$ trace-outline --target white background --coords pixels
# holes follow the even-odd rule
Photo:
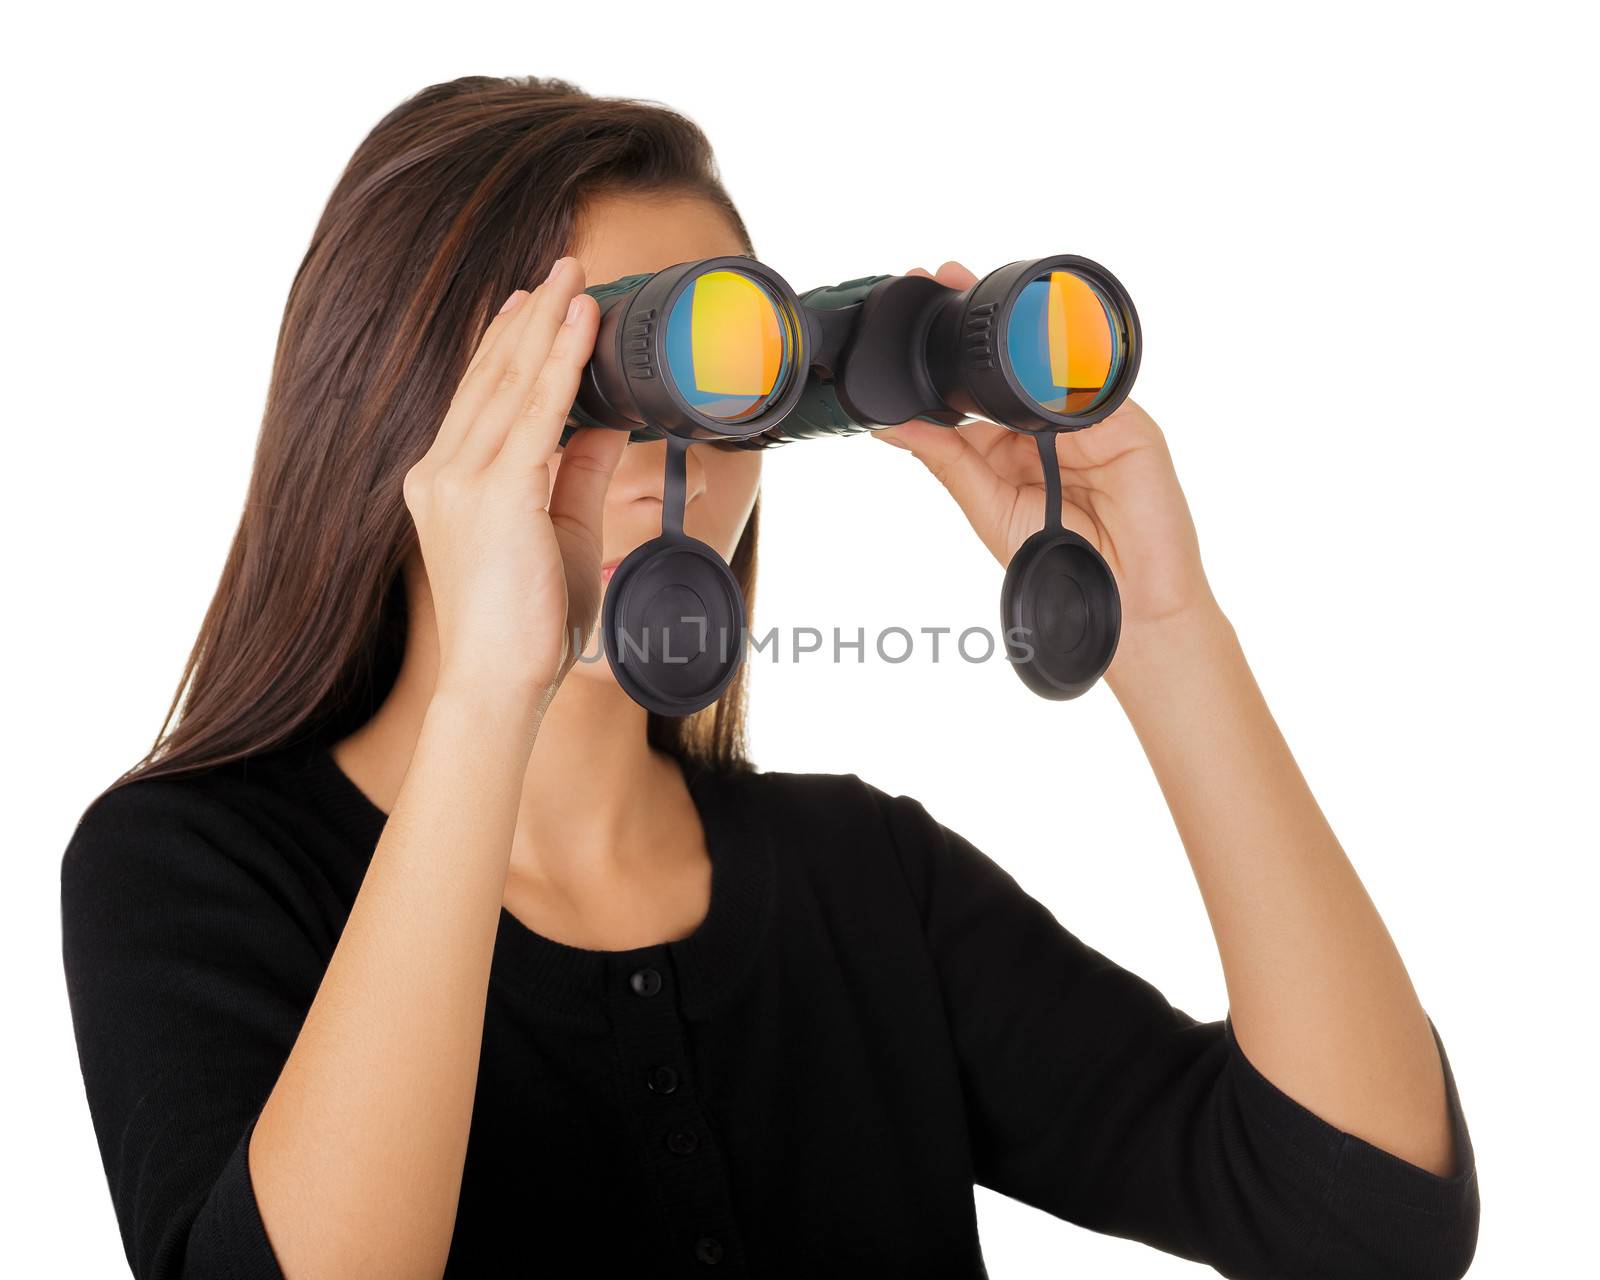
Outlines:
[[[3,1171],[9,1275],[117,1275],[124,1265],[81,1092],[59,964],[58,859],[82,804],[149,745],[208,599],[240,508],[283,300],[321,207],[351,151],[384,112],[424,85],[468,73],[560,75],[595,93],[657,98],[706,127],[762,257],[800,287],[957,258],[981,272],[1019,257],[1079,251],[1112,267],[1138,302],[1148,344],[1136,396],[1164,425],[1195,512],[1210,574],[1301,763],[1391,927],[1452,1056],[1478,1153],[1485,1210],[1476,1276],[1574,1274],[1578,1240],[1590,1238],[1593,1061],[1578,1025],[1592,1023],[1593,812],[1596,361],[1593,34],[1576,29],[1579,6],[1445,6],[1011,5],[973,6],[607,6],[271,5],[244,19],[225,8],[79,7],[7,23],[4,444],[6,890],[0,901],[6,999]],[[760,663],[754,678],[754,753],[765,767],[849,771],[914,796],[1009,868],[1071,928],[1202,1017],[1224,1013],[1224,990],[1198,895],[1137,742],[1103,687],[1069,705],[1034,700],[1002,663],[883,664]],[[767,457],[760,626],[994,625],[1001,573],[914,459],[865,438],[796,446]],[[984,1245],[994,1276],[1177,1277],[1201,1270],[979,1192]]]

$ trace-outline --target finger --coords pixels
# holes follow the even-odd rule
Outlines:
[[[912,276],[917,276],[925,278],[933,278],[932,274],[925,269],[919,266],[910,269],[906,274]]]
[[[603,428],[586,428],[576,431],[561,454],[547,510],[562,553],[569,599],[568,626],[575,628],[570,641],[573,652],[585,650],[592,626],[598,621],[603,590],[599,573],[603,542],[603,513],[608,487],[628,441],[628,432]]]
[[[552,522],[591,543],[598,557],[602,534],[602,516],[606,493],[629,437],[627,432],[602,428],[584,428],[574,433],[562,453],[548,510]]]
[[[949,492],[991,552],[1004,561],[1011,549],[1002,545],[1018,495],[1017,487],[999,476],[984,457],[956,431],[923,423],[908,423],[877,433],[880,437],[893,435],[891,442],[910,450]]]
[[[484,467],[499,453],[512,427],[537,391],[542,372],[572,300],[583,289],[583,274],[574,258],[561,258],[553,265],[549,276],[518,310],[526,315],[500,367],[492,391],[472,419],[458,449],[456,459],[468,467]]]
[[[518,308],[530,295],[530,290],[519,288],[509,295],[491,322],[478,348],[469,362],[464,378],[477,371],[496,344],[497,340],[511,327]]]
[[[955,430],[985,458],[989,458],[996,449],[1004,447],[1007,440],[1017,435],[1007,428],[985,421],[975,421],[959,425]]]
[[[1136,450],[1153,449],[1166,450],[1166,441],[1159,427],[1140,406],[1130,399],[1126,401],[1102,421],[1084,430],[1060,433],[1057,439],[1057,457],[1064,469],[1086,474],[1105,466]]]
[[[428,451],[430,459],[439,463],[449,461],[455,454],[472,420],[493,388],[493,382],[486,374],[486,368],[498,359],[502,359],[516,329],[522,305],[530,295],[528,290],[516,289],[505,301],[487,328],[457,387],[440,427]]]
[[[528,290],[516,289],[508,296],[486,329],[457,387],[428,452],[428,458],[441,463],[453,457],[473,417],[492,388],[482,372],[486,362],[495,359],[495,352],[504,350],[510,332],[514,332],[516,320],[522,304],[529,296]]]
[[[978,277],[964,266],[954,261],[946,261],[934,274],[933,278],[948,287],[960,290],[965,290],[978,281]]]
[[[1005,448],[1009,439],[1016,434],[1008,429],[985,421],[975,421],[957,426],[954,430],[984,458],[989,458],[996,449]],[[911,447],[907,438],[910,431],[926,426],[948,433],[952,429],[941,424],[926,423],[914,418],[906,423],[872,430],[873,438],[905,448]]]
[[[598,328],[598,305],[590,295],[581,292],[574,294],[520,411],[507,426],[494,464],[521,478],[545,464],[554,452],[572,406],[586,362],[592,352]]]

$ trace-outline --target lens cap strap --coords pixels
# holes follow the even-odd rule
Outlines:
[[[1036,694],[1056,701],[1080,696],[1101,677],[1114,655],[1120,631],[1120,598],[1115,579],[1099,551],[1086,539],[1061,524],[1062,493],[1055,430],[1036,433],[1045,491],[1044,525],[1018,548],[1006,570],[1001,603],[1003,635],[1009,660],[1025,685]]]
[[[663,498],[662,535],[669,537],[682,537],[686,503],[686,459],[690,441],[686,438],[670,434],[667,439],[667,451]]]
[[[1058,432],[1052,430],[1038,433],[1034,436],[1042,467],[1045,496],[1044,530],[1061,530],[1061,508],[1062,500],[1059,465],[1056,444]]]

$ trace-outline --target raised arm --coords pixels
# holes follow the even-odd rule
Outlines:
[[[1234,632],[1221,611],[1210,605],[1133,632],[1114,665],[1111,684],[1141,740],[1170,808],[1205,902],[1224,970],[1234,1031],[1249,1059],[1277,1086],[1335,1126],[1436,1174],[1449,1175],[1460,1167],[1448,1120],[1444,1077],[1432,1030],[1387,930],[1309,789],[1250,672]]]
[[[1224,970],[1239,1044],[1269,1078],[1326,1119],[1424,1168],[1444,1173],[1453,1167],[1441,1069],[1430,1028],[1390,937],[1294,762],[1203,573],[1196,535],[1162,432],[1131,400],[1097,426],[1058,437],[1064,524],[1093,541],[1114,570],[1123,598],[1122,640],[1107,679],[1132,721],[1167,799],[1208,909]],[[1043,489],[1032,439],[987,424],[952,430],[914,423],[878,434],[917,455],[947,488],[1002,564],[1043,519]],[[937,277],[962,289],[976,277],[952,262]]]
[[[1226,978],[1236,1044],[1266,1081],[1338,1131],[1436,1176],[1450,1177],[1466,1169],[1436,1039],[1388,932],[1313,797],[1257,688],[1236,637],[1205,580],[1194,528],[1163,435],[1152,420],[1130,400],[1100,424],[1057,438],[1064,524],[1091,540],[1111,564],[1123,596],[1123,639],[1106,678],[1133,724],[1165,794],[1206,905]],[[980,536],[1002,562],[1043,522],[1044,492],[1032,439],[984,423],[951,430],[914,422],[878,434],[915,454],[948,489]],[[956,288],[975,278],[956,264],[945,264],[937,278]]]
[[[585,637],[598,612],[602,498],[625,441],[623,432],[585,431],[572,439],[553,487],[548,467],[595,335],[598,314],[575,260],[563,259],[531,295],[518,290],[489,328],[430,450],[405,479],[439,631],[438,679],[409,767],[325,972],[263,944],[264,915],[282,907],[255,886],[275,871],[253,837],[218,819],[202,835],[141,823],[140,782],[109,796],[111,817],[92,817],[64,869],[68,964],[81,1036],[107,1043],[119,994],[158,1008],[165,1026],[129,1039],[126,1059],[95,1062],[90,1094],[131,1256],[143,1276],[282,1273],[290,1279],[438,1277],[450,1248],[475,1090],[488,980],[525,770],[549,699],[582,645],[568,640],[569,624]],[[203,938],[118,910],[111,878],[147,866],[152,896],[203,894],[190,914],[205,923]],[[227,879],[235,903],[202,878],[229,863],[257,862]],[[148,988],[118,991],[115,966],[150,974]],[[162,968],[175,952],[195,948],[181,980]],[[210,1187],[198,1181],[237,1142],[238,1149]],[[225,1017],[205,993],[234,986]],[[124,1171],[171,1164],[157,1177]],[[118,841],[148,856],[119,858]],[[256,1000],[260,1016],[234,1016]],[[186,1101],[181,1077],[199,1081]],[[253,1093],[273,1070],[270,1094]],[[309,1010],[294,1001],[311,984]]]
[[[566,641],[568,619],[585,634],[598,612],[601,501],[623,444],[621,433],[592,431],[572,442],[552,492],[548,467],[593,341],[598,317],[575,260],[562,259],[532,295],[516,294],[490,327],[429,452],[406,477],[406,499],[416,522],[439,632],[439,676],[415,752],[340,941],[292,1052],[255,1128],[249,1160],[264,1222],[289,1280],[326,1276],[432,1277],[441,1274],[451,1241],[477,1075],[487,983],[524,774],[545,705],[578,650]]]

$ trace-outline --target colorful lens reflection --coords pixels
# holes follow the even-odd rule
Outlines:
[[[1008,323],[1007,349],[1013,371],[1026,393],[1046,409],[1064,415],[1082,414],[1094,408],[1109,393],[1124,357],[1123,327],[1109,303],[1087,280],[1071,272],[1056,270],[1039,276],[1024,287],[1013,306]]]
[[[751,276],[732,270],[715,270],[697,277],[677,298],[668,317],[666,336],[667,364],[679,391],[695,411],[722,422],[742,421],[758,415],[782,392],[793,356],[794,330],[786,309],[766,286]]]

